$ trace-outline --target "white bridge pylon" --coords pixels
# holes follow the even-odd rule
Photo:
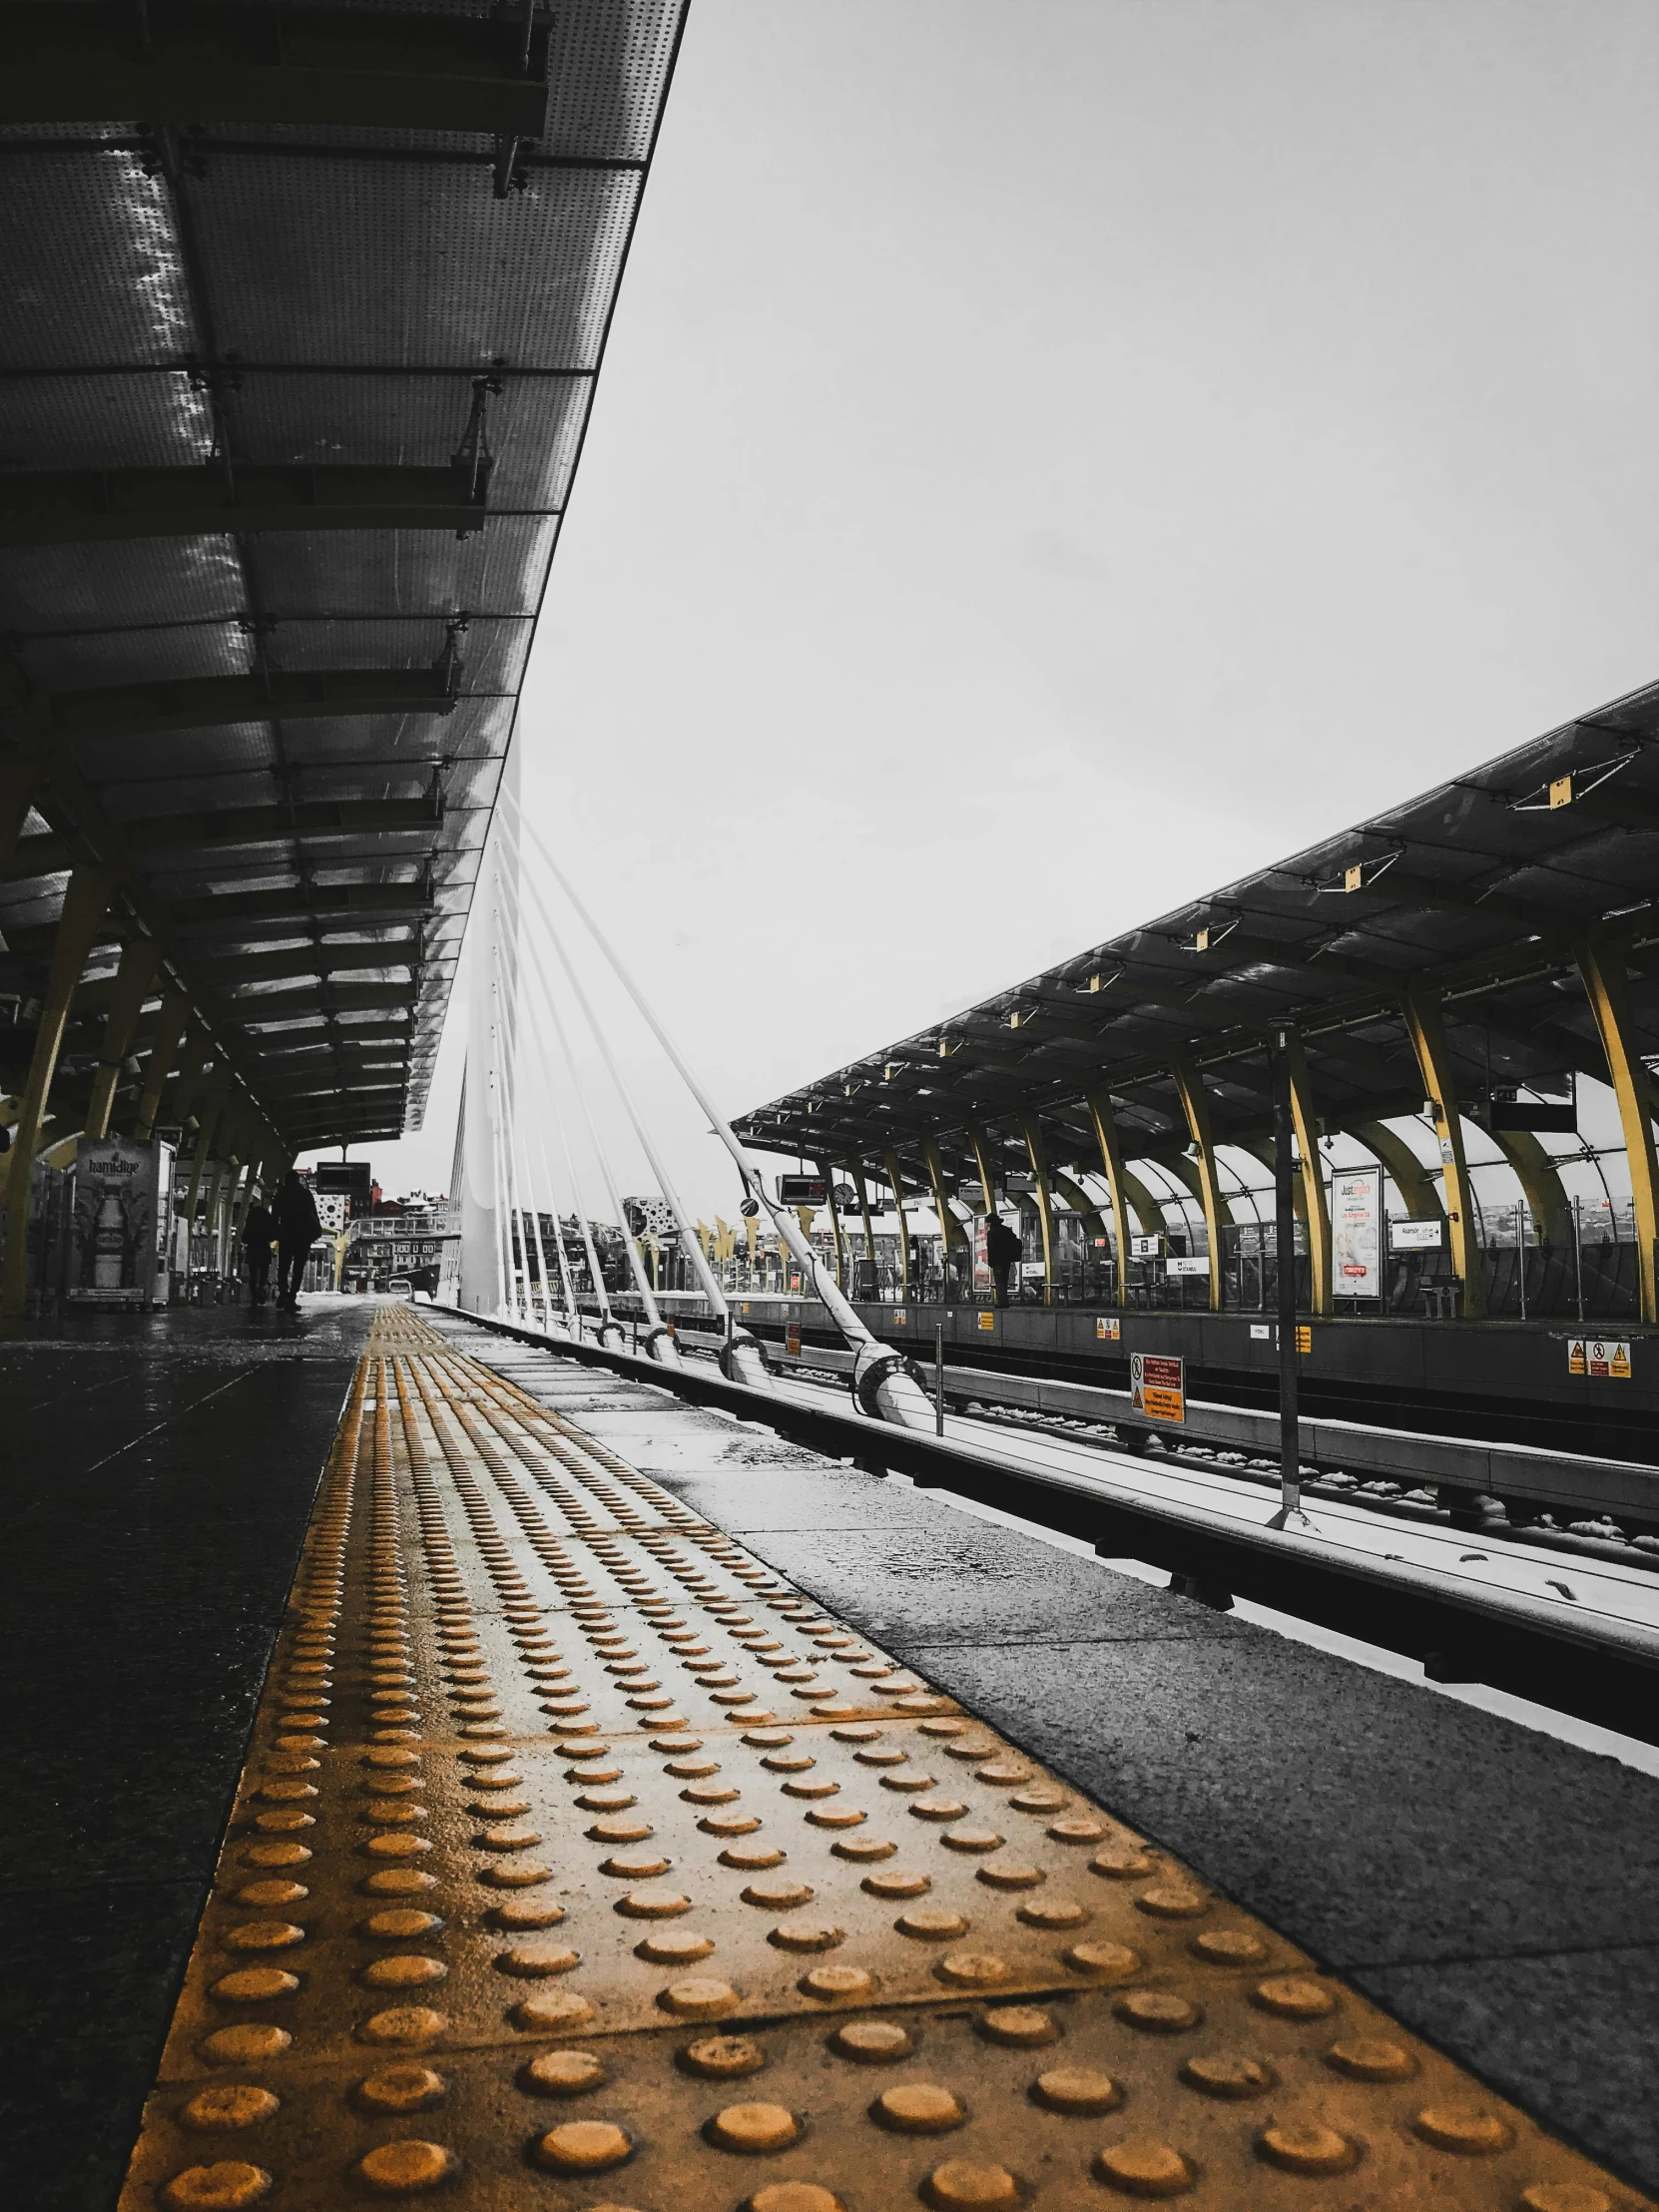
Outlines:
[[[468,934],[469,1025],[456,1163],[462,1210],[458,1304],[558,1341],[594,1341],[618,1351],[628,1342],[605,1285],[597,1224],[614,1218],[646,1323],[644,1347],[663,1366],[683,1364],[673,1333],[663,1319],[637,1240],[630,1233],[604,1129],[615,1124],[611,1110],[589,1099],[572,1033],[580,1018],[667,1206],[710,1310],[724,1330],[719,1364],[729,1379],[766,1391],[772,1386],[763,1349],[735,1318],[569,951],[571,916],[610,968],[734,1162],[746,1215],[765,1214],[854,1354],[854,1392],[864,1413],[905,1426],[933,1428],[934,1410],[908,1362],[868,1332],[789,1211],[768,1198],[761,1174],[629,973],[518,799],[512,770],[503,781]],[[578,1296],[562,1228],[574,1216],[592,1290],[586,1302]],[[541,1224],[546,1217],[556,1225],[549,1257]],[[602,1194],[598,1212],[592,1202],[595,1172]]]

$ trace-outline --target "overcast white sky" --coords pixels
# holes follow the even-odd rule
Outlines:
[[[1659,163],[1659,13],[1650,0],[1134,0],[992,6],[976,0],[695,0],[518,726],[526,799],[733,1115],[1655,675]],[[695,1209],[731,1213],[736,1185],[686,1097],[627,1025],[627,1063]],[[424,1133],[369,1150],[387,1188],[446,1187],[464,1022],[456,1004]],[[634,1148],[618,1141],[626,1187],[651,1187]]]

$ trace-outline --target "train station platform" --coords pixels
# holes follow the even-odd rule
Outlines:
[[[345,2206],[425,2195],[467,2206],[770,2212],[1117,2203],[1631,2212],[1659,2182],[1652,2084],[1659,1973],[1659,1780],[1193,1603],[901,1482],[871,1477],[655,1387],[443,1316],[328,1299],[265,1336],[225,1309],[50,1332],[4,1347],[29,1446],[18,1498],[9,1903],[12,2200],[42,2207]]]

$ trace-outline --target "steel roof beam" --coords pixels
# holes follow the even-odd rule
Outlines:
[[[0,473],[0,547],[286,530],[444,529],[468,535],[482,528],[486,513],[486,473],[465,462],[434,467],[266,465],[208,463],[191,467]]]
[[[350,803],[317,802],[202,812],[177,816],[142,818],[125,824],[128,849],[146,851],[188,846],[226,847],[302,838],[314,839],[429,829],[441,823],[441,808],[430,798],[415,800]],[[72,863],[68,841],[57,835],[39,834],[20,839],[9,863],[0,867],[0,880],[25,879],[67,869]]]
[[[261,1023],[300,1015],[325,1015],[375,1011],[396,1007],[413,1008],[420,994],[414,984],[385,983],[341,986],[315,985],[302,989],[217,1003],[217,1017],[235,1026],[254,1027]]]
[[[292,671],[269,670],[238,676],[115,686],[31,696],[14,664],[11,681],[0,664],[0,705],[10,710],[13,735],[59,742],[112,737],[142,738],[185,730],[283,720],[348,717],[378,714],[451,714],[456,702],[450,667],[441,663],[433,668]]]
[[[172,923],[187,925],[210,921],[232,926],[238,922],[285,918],[333,920],[388,914],[424,913],[433,910],[434,895],[429,883],[323,885],[216,895],[165,902],[165,912]]]
[[[227,991],[244,982],[273,981],[366,968],[418,967],[422,960],[422,948],[416,936],[406,935],[382,942],[334,945],[302,944],[276,950],[202,959],[195,970],[215,993]]]
[[[37,124],[133,117],[156,123],[325,126],[471,133],[537,139],[546,127],[550,28],[545,20],[268,6],[228,7],[211,0],[150,0],[144,9],[106,0],[69,9],[36,2],[6,10],[7,67],[0,81],[0,123]]]

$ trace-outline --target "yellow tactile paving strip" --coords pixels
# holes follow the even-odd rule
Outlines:
[[[821,1612],[657,1484],[395,1307],[378,1318],[332,1452],[221,1863],[123,2199],[123,2212],[211,2212],[263,2202],[312,2211],[430,2193],[459,2205],[652,2212],[872,2212],[890,2207],[1105,2206],[1128,2197],[1187,2197],[1195,2206],[1630,2212],[1647,2202],[1559,2143],[1235,1907]]]

